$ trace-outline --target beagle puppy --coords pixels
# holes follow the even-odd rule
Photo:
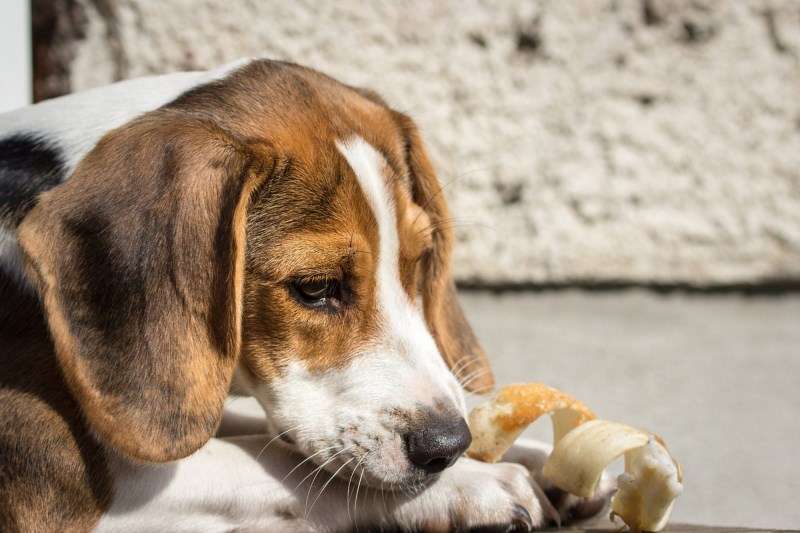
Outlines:
[[[207,73],[183,73],[139,79],[59,98],[0,117],[0,531],[342,531],[371,528],[442,531],[484,527],[501,531],[536,527],[561,517],[592,515],[603,505],[551,492],[552,504],[537,481],[545,449],[516,450],[522,464],[483,464],[461,456],[471,441],[463,391],[488,391],[494,383],[486,358],[460,310],[449,274],[452,235],[444,197],[415,125],[372,92],[346,86],[310,69],[269,60],[244,60]],[[265,411],[255,430],[221,423],[229,393],[252,395]]]

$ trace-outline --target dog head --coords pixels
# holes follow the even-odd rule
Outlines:
[[[41,296],[63,374],[94,432],[120,451],[143,461],[168,461],[188,455],[213,436],[233,375],[263,404],[273,433],[282,434],[315,461],[346,474],[359,466],[366,480],[389,484],[413,482],[448,466],[470,444],[459,377],[470,391],[490,389],[493,381],[486,360],[459,307],[449,272],[451,234],[445,201],[414,124],[370,92],[349,88],[311,70],[283,63],[255,61],[107,134],[84,159],[67,182],[42,195],[20,227],[20,242]]]

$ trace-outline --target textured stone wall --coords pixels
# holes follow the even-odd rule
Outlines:
[[[800,3],[795,1],[691,0],[409,0],[405,1],[159,0],[67,0],[84,6],[83,26],[73,46],[67,71],[72,91],[123,78],[182,69],[204,69],[243,55],[263,55],[304,63],[353,84],[372,87],[421,124],[451,204],[457,236],[455,271],[461,282],[503,284],[636,283],[710,285],[800,282]]]

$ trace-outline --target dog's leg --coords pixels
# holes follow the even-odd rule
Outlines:
[[[118,457],[110,457],[109,464],[114,479],[115,491],[112,505],[98,525],[97,531],[182,532],[259,531],[302,531],[302,520],[296,520],[297,495],[282,480],[300,460],[279,441],[262,434],[238,437],[215,438],[189,457],[170,464],[142,464]]]
[[[608,507],[611,498],[616,490],[616,482],[607,472],[603,473],[595,495],[591,498],[581,498],[558,489],[543,476],[541,472],[547,458],[552,450],[552,446],[537,440],[523,438],[518,440],[502,457],[503,462],[517,463],[527,468],[536,482],[543,490],[552,506],[556,509],[562,524],[576,522],[603,515],[602,511]]]
[[[425,488],[408,488],[389,491],[367,486],[358,469],[345,476],[317,469],[316,465],[291,451],[286,444],[261,434],[213,440],[190,457],[169,465],[144,465],[117,458],[110,460],[116,486],[114,503],[99,525],[98,531],[315,531],[328,532],[375,528],[444,531],[484,527],[504,531],[515,527],[523,530],[546,524],[554,518],[544,497],[527,467],[510,463],[486,464],[463,457]]]

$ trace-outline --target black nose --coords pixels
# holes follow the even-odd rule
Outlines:
[[[426,418],[421,428],[406,434],[406,453],[411,463],[430,474],[440,472],[454,463],[465,451],[470,445],[472,438],[468,427],[464,419],[458,416],[436,414]]]

